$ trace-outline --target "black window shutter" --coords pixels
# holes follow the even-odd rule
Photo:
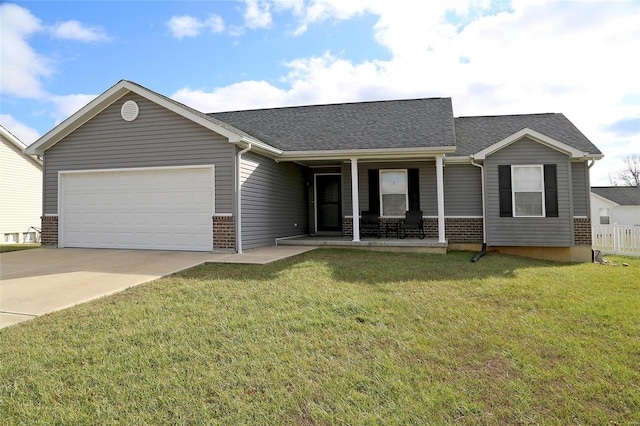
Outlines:
[[[511,165],[498,165],[499,192],[500,217],[513,217],[512,204],[512,197],[511,174]]]
[[[557,179],[556,164],[544,164],[544,181],[545,195],[546,217],[559,217],[558,206]]]
[[[419,181],[419,169],[408,169],[408,184],[409,206],[409,211],[420,211],[420,204]]]
[[[369,188],[369,211],[373,213],[380,213],[380,205],[379,198],[380,200],[379,183],[379,170],[375,169],[368,170]]]

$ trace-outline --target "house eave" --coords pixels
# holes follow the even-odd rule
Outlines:
[[[418,157],[427,158],[433,158],[453,153],[457,150],[455,146],[444,146],[443,147],[399,148],[367,149],[343,150],[294,151],[284,151],[278,159],[280,161],[302,161],[325,160],[344,160],[354,158],[361,160],[371,160],[382,159],[386,160],[395,159],[399,160]]]
[[[279,158],[283,153],[283,151],[276,148],[261,141],[257,139],[245,136],[240,136],[242,137],[230,139],[229,142],[234,144],[241,148],[245,148],[251,146],[253,152],[257,152],[270,158],[275,159]]]
[[[43,163],[36,155],[30,154],[27,151],[27,146],[8,130],[1,126],[0,127],[0,131],[4,137],[6,139],[13,145],[20,150],[20,152],[24,154],[27,158],[37,164],[38,166],[42,167]]]

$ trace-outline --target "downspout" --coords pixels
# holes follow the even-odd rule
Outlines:
[[[237,152],[236,159],[236,203],[236,249],[237,253],[242,253],[242,241],[241,218],[241,156],[251,150],[252,146],[249,142],[245,148]]]
[[[473,156],[471,159],[471,165],[481,168],[481,181],[482,203],[482,211],[483,225],[482,223],[483,231],[483,242],[481,251],[474,256],[471,261],[475,263],[478,259],[486,254],[487,243],[486,226],[486,215],[485,192],[485,184],[484,169],[483,165],[474,162]]]
[[[592,158],[591,160],[587,162],[587,174],[588,184],[586,189],[587,191],[586,197],[587,201],[587,213],[589,218],[590,224],[591,232],[593,232],[593,225],[591,221],[592,220],[591,213],[591,205],[590,186],[591,188],[590,179],[590,171],[591,167],[595,164],[596,160]],[[592,240],[591,252],[592,262],[595,262],[597,257],[600,255],[600,250],[593,250],[593,235]]]

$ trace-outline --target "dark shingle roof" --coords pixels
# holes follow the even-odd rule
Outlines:
[[[633,205],[640,205],[640,187],[591,187],[591,192],[592,192],[602,197],[612,201],[620,205],[630,206]]]
[[[598,148],[562,114],[556,113],[543,114],[510,115],[498,116],[479,116],[455,118],[455,124],[457,151],[455,155],[467,156],[478,152],[525,128],[529,128],[561,142],[581,151],[593,154],[601,154]]]
[[[311,151],[357,149],[436,147],[455,146],[452,106],[450,98],[430,98],[428,99],[398,100],[307,106],[214,113],[207,115],[230,125],[272,146],[285,151]]]

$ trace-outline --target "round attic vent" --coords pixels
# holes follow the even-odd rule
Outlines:
[[[138,117],[139,113],[139,109],[138,105],[135,101],[129,100],[122,105],[121,114],[122,118],[126,121],[134,121]]]

